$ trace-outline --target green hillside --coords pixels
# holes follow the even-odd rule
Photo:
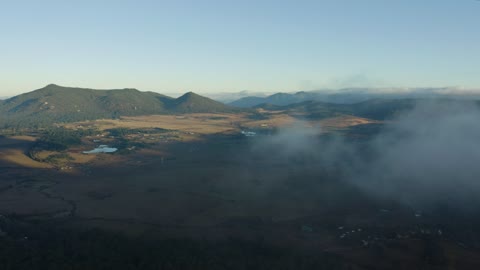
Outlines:
[[[170,102],[167,108],[171,111],[179,113],[191,113],[195,112],[199,113],[220,112],[229,112],[238,111],[238,109],[235,109],[224,104],[210,99],[199,95],[192,92],[189,92]]]
[[[295,104],[288,106],[294,111],[301,111],[307,114],[309,118],[318,119],[343,115],[350,115],[372,119],[379,120],[385,120],[394,118],[403,112],[413,109],[417,103],[423,102],[423,100],[411,99],[374,99],[353,104],[341,104],[329,103],[314,101],[306,102],[299,104]]]
[[[97,90],[91,89],[66,87],[50,84],[43,88],[8,99],[0,102],[0,127],[31,127],[48,125],[60,122],[69,122],[107,118],[116,118],[123,116],[181,113],[212,112],[223,112],[232,111],[232,108],[220,103],[193,93],[188,93],[181,97],[176,99],[153,92],[144,92],[134,89]]]
[[[440,104],[463,107],[472,106],[480,107],[480,101],[472,100],[466,100],[448,99],[375,99],[353,104],[343,104],[329,103],[317,101],[309,101],[281,106],[269,104],[262,104],[255,107],[270,110],[283,110],[292,115],[297,115],[305,117],[309,119],[320,119],[337,116],[346,115],[350,115],[377,120],[387,120],[396,118],[403,113],[412,109],[418,105]]]

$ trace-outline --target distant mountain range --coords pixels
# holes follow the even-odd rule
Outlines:
[[[245,91],[233,92],[213,92],[201,93],[205,96],[223,103],[230,103],[239,99],[252,96],[259,97],[265,97],[269,95],[274,94],[274,92],[256,92],[244,90]]]
[[[286,105],[284,106],[267,104],[265,103],[257,106],[254,108],[261,108],[266,110],[283,111],[291,115],[297,115],[301,118],[310,119],[310,120],[349,115],[377,120],[384,120],[393,118],[404,111],[412,109],[416,104],[429,101],[425,99],[372,99],[367,101],[351,104],[346,104],[330,103],[318,101],[308,101]],[[452,100],[445,100],[446,102]]]
[[[460,90],[455,88],[450,88],[386,88],[382,89],[376,88],[351,88],[336,90],[325,90],[291,93],[278,93],[264,97],[260,96],[252,96],[244,97],[230,103],[231,106],[247,108],[257,106],[261,104],[267,104],[283,106],[308,101],[317,101],[340,104],[350,104],[357,103],[373,99],[407,99],[430,98],[446,98],[465,99],[480,98],[480,92]]]
[[[445,100],[457,99],[480,100],[479,96],[474,92],[461,92],[450,88],[419,88],[408,91],[399,89],[384,89],[383,91],[357,88],[334,91],[319,91],[290,93],[279,93],[263,97],[244,97],[227,105],[223,103],[189,92],[177,98],[174,98],[154,92],[144,92],[134,89],[99,90],[83,88],[66,87],[50,84],[43,88],[4,100],[0,100],[0,128],[11,127],[40,127],[58,123],[142,115],[196,113],[216,113],[254,111],[250,109],[282,110],[292,115],[297,115],[302,118],[316,119],[344,115],[351,115],[380,120],[391,118],[403,111],[411,108],[419,102],[433,98],[441,98]]]
[[[416,106],[427,105],[432,105],[432,99],[428,98],[404,98],[400,99],[372,99],[365,101],[352,104],[347,104],[329,103],[318,101],[308,101],[281,106],[268,104],[264,103],[253,108],[275,111],[282,111],[290,115],[300,119],[311,120],[318,120],[332,117],[345,116],[353,116],[371,119],[380,121],[387,120],[391,120],[412,109]],[[443,98],[439,98],[433,104],[438,105],[442,105],[446,107],[452,106],[456,106],[460,108],[471,108],[475,107],[480,110],[480,100]]]
[[[143,92],[133,89],[98,90],[82,88],[65,87],[51,84],[43,88],[0,101],[0,127],[16,126],[20,127],[33,125],[40,126],[60,122],[68,122],[99,119],[104,118],[116,118],[122,116],[148,115],[155,114],[200,113],[233,112],[240,110],[191,92],[185,94],[178,98],[173,98],[153,92]]]

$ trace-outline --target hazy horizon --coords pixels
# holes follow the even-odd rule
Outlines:
[[[68,86],[103,89],[130,88],[167,93],[194,92],[205,93],[249,91],[260,92],[292,92],[317,89],[355,87],[447,87],[480,88],[480,78],[477,67],[480,62],[478,26],[480,22],[480,2],[472,0],[391,1],[370,0],[364,1],[297,1],[293,2],[261,1],[228,2],[222,1],[175,1],[112,1],[71,3],[52,1],[24,1],[4,3],[0,12],[0,23],[5,26],[1,32],[3,40],[0,47],[4,55],[0,69],[4,79],[0,82],[0,96],[11,96],[39,88],[50,83]]]
[[[212,98],[226,99],[232,101],[247,96],[265,97],[271,95],[279,93],[284,93],[293,94],[301,92],[316,92],[328,94],[341,93],[347,91],[348,93],[381,94],[419,94],[424,93],[446,95],[476,95],[480,94],[480,88],[468,88],[451,86],[435,87],[358,87],[354,86],[350,87],[336,88],[326,88],[284,91],[280,90],[276,91],[258,91],[246,90],[230,91],[226,90],[220,91],[197,91],[194,89],[187,89],[183,91],[163,91],[148,89],[141,89],[134,87],[122,87],[106,89],[106,88],[83,87],[72,85],[62,85],[51,83],[50,84],[10,95],[5,95],[0,90],[0,100],[10,98],[22,94],[28,93],[48,87],[50,85],[55,85],[67,88],[75,88],[99,90],[103,91],[123,89],[135,89],[144,92],[154,92],[169,96],[176,98],[188,92],[193,92]]]

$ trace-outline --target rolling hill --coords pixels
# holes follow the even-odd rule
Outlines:
[[[295,93],[278,93],[264,97],[254,97],[256,96],[245,97],[230,103],[228,105],[239,107],[253,107],[265,103],[282,106],[309,101],[317,101],[329,103],[346,104],[351,104],[365,101],[374,98],[382,97],[385,95],[376,94],[372,93],[372,89],[354,88],[350,89],[342,89],[335,91],[328,90],[322,91],[302,91]]]
[[[153,92],[142,92],[136,89],[93,90],[95,89],[66,87],[50,84],[43,88],[0,101],[0,127],[12,127],[41,126],[59,122],[69,122],[107,118],[117,118],[121,116],[127,116],[161,114],[208,112],[231,112],[239,110],[207,98],[190,92],[176,99]]]
[[[197,113],[226,112],[233,111],[233,108],[228,106],[224,104],[199,95],[192,92],[189,92],[167,103],[167,109],[172,112],[181,113]]]
[[[303,91],[295,93],[278,93],[265,97],[258,97],[254,96],[244,97],[228,104],[232,106],[245,108],[257,106],[264,103],[268,103],[274,105],[284,106],[307,101],[318,101],[339,104],[354,104],[363,102],[374,99],[429,99],[436,98],[467,99],[480,99],[480,90],[469,90],[467,91],[460,89],[446,87],[442,88],[348,88],[336,90]]]
[[[349,115],[381,121],[393,119],[403,113],[412,109],[418,105],[423,105],[442,104],[446,106],[456,106],[460,108],[468,108],[475,107],[480,109],[480,100],[466,100],[445,98],[439,99],[409,98],[411,99],[373,99],[352,104],[344,104],[330,103],[318,101],[308,101],[281,106],[266,103],[255,106],[255,108],[260,108],[273,111],[278,110],[284,111],[291,115],[296,115],[301,118],[314,119],[321,119],[338,116]]]

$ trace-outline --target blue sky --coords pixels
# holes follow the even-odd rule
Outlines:
[[[378,87],[455,86],[480,89],[480,0],[385,0],[249,1],[199,1],[148,1],[136,0],[72,1],[0,0],[0,96],[14,94],[39,88],[50,83],[63,85],[106,89],[130,87],[161,92],[215,92],[248,90],[257,91],[291,91],[327,88],[374,86]]]

